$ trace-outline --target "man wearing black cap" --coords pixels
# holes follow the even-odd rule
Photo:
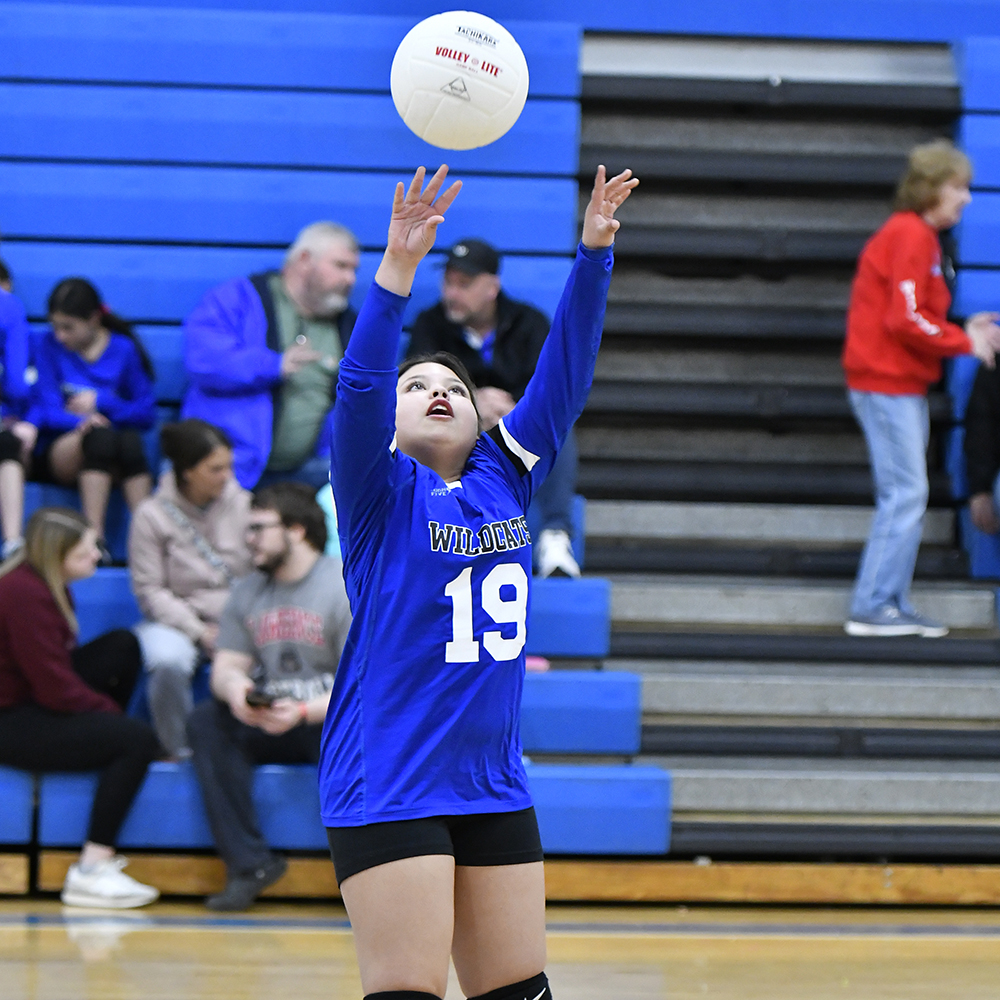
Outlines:
[[[532,305],[509,298],[502,290],[499,277],[500,257],[492,245],[477,239],[462,239],[451,248],[445,261],[441,301],[420,314],[413,325],[408,352],[409,357],[445,350],[463,361],[477,387],[476,400],[485,431],[496,425],[522,395],[532,375],[550,325],[547,317]],[[536,547],[537,573],[542,576],[557,574],[578,576],[580,571],[570,545],[572,496],[575,488],[577,459],[575,439],[571,432],[550,474],[533,501],[543,525]]]

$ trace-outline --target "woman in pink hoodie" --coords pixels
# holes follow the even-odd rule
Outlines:
[[[196,418],[165,425],[161,432],[161,448],[173,467],[162,475],[157,492],[139,505],[132,519],[129,541],[129,561],[133,589],[146,620],[135,629],[141,644],[148,677],[148,696],[155,729],[167,753],[179,759],[189,755],[185,725],[192,706],[191,680],[198,664],[214,655],[218,620],[227,599],[231,582],[251,569],[245,533],[251,495],[233,477],[233,448],[227,435],[218,427]]]

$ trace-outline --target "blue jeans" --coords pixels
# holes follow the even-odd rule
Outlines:
[[[538,515],[542,530],[551,529],[566,531],[570,536],[574,534],[572,520],[572,505],[577,476],[578,458],[574,429],[571,429],[548,475],[534,496],[531,506]]]
[[[849,390],[850,403],[866,439],[875,488],[875,512],[856,578],[851,608],[852,616],[869,615],[886,605],[894,606],[905,613],[913,613],[909,593],[922,533],[923,518],[928,498],[926,454],[929,437],[929,413],[926,397],[914,395],[893,395]]]

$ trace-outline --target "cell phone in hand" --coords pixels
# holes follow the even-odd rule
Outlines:
[[[270,694],[263,690],[257,688],[253,688],[246,693],[246,704],[252,707],[271,707],[276,699],[275,696]]]

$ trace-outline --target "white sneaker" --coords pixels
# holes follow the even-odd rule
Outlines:
[[[541,530],[538,542],[538,577],[547,577],[555,574],[573,577],[580,577],[580,569],[573,555],[569,536],[566,531],[554,529]]]
[[[129,863],[125,857],[115,856],[96,864],[86,871],[81,870],[79,864],[73,864],[68,871],[61,895],[64,905],[124,909],[147,905],[159,898],[159,890],[139,882],[121,871]]]

